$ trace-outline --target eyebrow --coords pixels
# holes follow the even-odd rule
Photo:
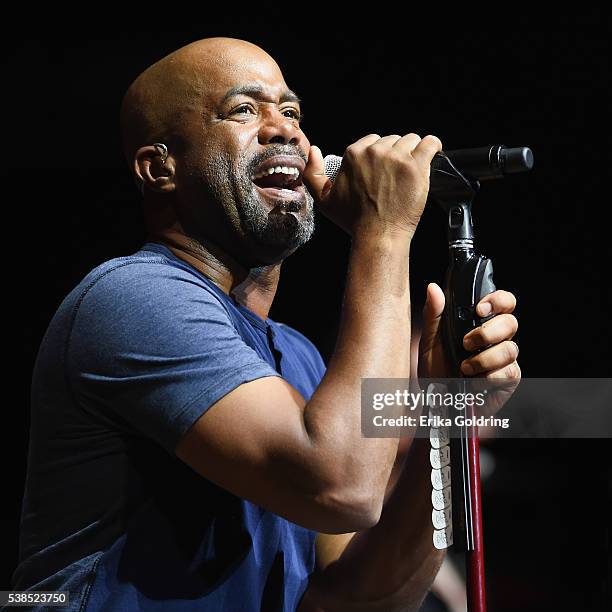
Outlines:
[[[263,99],[266,97],[264,88],[258,85],[242,85],[231,88],[227,91],[222,100],[221,105],[231,98],[239,95],[243,95],[257,99]],[[280,95],[280,103],[287,102],[301,103],[299,97],[291,90],[287,89]]]

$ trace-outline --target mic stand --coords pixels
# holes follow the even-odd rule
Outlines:
[[[436,156],[432,165],[432,173],[436,173],[434,187],[430,192],[430,197],[436,200],[447,214],[447,222],[449,249],[449,265],[446,273],[444,290],[446,302],[442,320],[442,338],[446,355],[453,366],[459,367],[460,363],[470,355],[463,347],[463,337],[490,317],[480,318],[476,313],[475,307],[483,297],[495,290],[491,260],[475,251],[471,207],[480,186],[479,181],[470,181],[456,168],[448,157],[441,153]],[[466,553],[466,581],[468,608],[469,612],[485,612],[486,606],[478,431],[477,426],[464,424],[458,428],[450,442],[452,518],[453,528],[451,532],[455,546]],[[466,406],[466,421],[475,416],[473,406]],[[467,382],[460,382],[457,392],[466,393]]]

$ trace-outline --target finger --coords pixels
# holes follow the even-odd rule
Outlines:
[[[504,367],[497,370],[486,372],[478,377],[489,379],[507,379],[516,380],[520,379],[522,375],[520,366],[516,361]]]
[[[466,350],[471,351],[486,347],[492,344],[497,344],[503,341],[512,339],[518,330],[518,321],[514,315],[510,314],[501,314],[487,321],[464,336],[463,344]]]
[[[465,374],[469,376],[475,375],[490,371],[498,370],[507,366],[516,361],[518,354],[518,345],[512,341],[504,341],[481,352],[463,361],[461,365],[461,371]]]
[[[502,290],[498,290],[486,296],[478,303],[476,311],[479,316],[483,317],[491,314],[510,313],[515,309],[516,303],[516,298],[512,293]]]
[[[363,137],[358,140],[350,145],[345,151],[343,157],[346,158],[353,158],[358,155],[364,150],[382,138],[377,134],[370,134]]]
[[[332,186],[332,182],[325,173],[325,166],[321,150],[316,146],[311,146],[306,166],[302,175],[302,179],[308,190],[313,197],[317,202],[323,198]]]
[[[393,152],[397,154],[399,157],[407,160],[411,158],[413,152],[417,147],[421,141],[421,137],[417,134],[413,133],[409,133],[396,140],[393,146]]]
[[[441,288],[435,283],[430,283],[427,287],[427,292],[425,305],[423,309],[423,317],[421,339],[421,348],[426,351],[430,349],[439,330],[440,325],[445,303],[445,297]]]
[[[370,145],[370,148],[391,148],[395,143],[401,139],[401,136],[397,135],[388,135],[381,138]]]
[[[442,142],[435,136],[431,135],[427,135],[419,142],[412,152],[412,156],[418,163],[423,165],[425,164],[430,165],[432,160],[436,153],[440,152],[442,149]]]

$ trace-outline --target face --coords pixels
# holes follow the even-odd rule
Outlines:
[[[310,146],[300,127],[301,113],[299,99],[286,85],[278,67],[268,56],[258,50],[246,56],[243,49],[238,59],[232,55],[212,66],[206,65],[203,107],[191,119],[183,157],[177,165],[177,187],[187,192],[196,232],[217,243],[239,259],[248,259],[251,266],[273,263],[281,260],[309,239],[314,229],[313,201],[301,180]]]

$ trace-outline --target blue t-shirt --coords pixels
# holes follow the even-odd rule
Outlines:
[[[324,374],[324,365],[316,348],[303,336],[288,326],[262,319],[227,296],[207,278],[160,244],[148,243],[134,255],[108,261],[91,272],[65,299],[49,326],[38,355],[32,385],[32,414],[28,468],[21,526],[20,561],[13,578],[15,589],[70,591],[70,610],[295,610],[314,567],[314,533],[234,495],[205,480],[174,456],[179,439],[212,404],[241,384],[261,377],[281,375],[308,400]]]

